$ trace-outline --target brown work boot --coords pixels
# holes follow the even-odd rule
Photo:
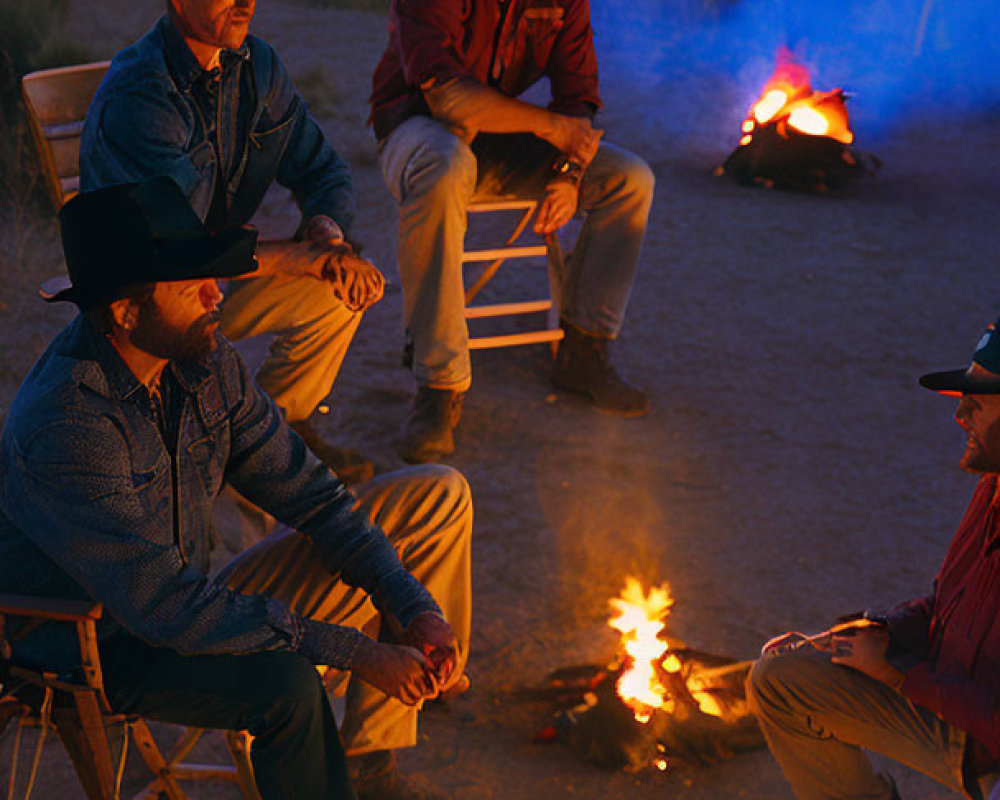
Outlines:
[[[311,420],[306,420],[290,423],[290,427],[301,437],[309,449],[322,461],[333,470],[341,481],[348,484],[358,484],[370,480],[374,475],[374,464],[358,451],[348,448],[337,447],[326,440],[316,429]]]
[[[412,410],[402,430],[398,450],[400,457],[408,463],[424,463],[436,461],[455,450],[453,432],[459,421],[465,392],[420,386],[417,392]]]
[[[347,758],[348,771],[351,782],[359,800],[446,800],[449,796],[436,790],[420,778],[399,773],[392,750],[382,750]]]
[[[552,383],[557,389],[587,396],[597,409],[627,417],[643,416],[648,410],[648,401],[645,392],[632,386],[622,379],[610,363],[608,354],[609,340],[589,335],[564,322],[565,337],[560,343],[551,376]]]

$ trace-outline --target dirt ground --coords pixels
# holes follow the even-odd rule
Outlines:
[[[927,589],[975,482],[956,467],[963,439],[951,419],[953,403],[917,387],[920,372],[965,364],[982,329],[1000,307],[995,268],[1000,210],[995,142],[1000,129],[998,112],[906,122],[858,143],[884,160],[882,175],[837,198],[744,189],[710,176],[738,133],[733,84],[696,65],[683,83],[635,74],[621,49],[602,59],[605,137],[645,156],[659,181],[640,270],[616,356],[622,371],[650,390],[651,413],[638,421],[602,416],[568,397],[550,395],[543,347],[477,353],[454,465],[467,476],[476,501],[472,691],[447,710],[424,715],[419,746],[403,762],[462,799],[668,797],[715,800],[739,797],[790,800],[791,794],[767,752],[746,754],[716,766],[629,774],[598,771],[558,745],[532,744],[546,708],[512,701],[504,690],[537,683],[554,667],[609,658],[615,639],[605,625],[609,600],[632,574],[649,583],[669,581],[677,600],[669,631],[694,646],[746,659],[778,631],[821,629],[843,612],[886,606]],[[260,0],[254,31],[276,45],[335,145],[354,167],[359,201],[358,235],[393,282],[384,301],[366,315],[331,399],[328,431],[372,454],[383,468],[398,467],[393,445],[413,388],[399,364],[401,297],[394,264],[394,207],[378,173],[373,141],[364,126],[371,72],[385,42],[385,19],[375,13],[315,9],[276,0]],[[59,266],[50,222],[7,230],[1,301],[0,414],[7,407],[23,374],[70,313],[40,307],[31,294],[38,280]],[[155,0],[75,0],[63,33],[110,52],[144,32],[162,6]],[[47,747],[37,798],[82,798],[58,743]],[[949,793],[903,767],[892,767],[906,800],[943,800]],[[277,194],[260,218],[264,230],[280,234],[296,224],[285,197]],[[537,292],[545,286],[541,269],[511,279],[516,288]],[[0,785],[6,785],[10,736],[0,741]],[[193,798],[236,797],[232,789],[197,789]],[[653,110],[667,107],[675,124],[660,126]]]

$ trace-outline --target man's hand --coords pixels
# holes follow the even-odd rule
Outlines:
[[[537,234],[546,234],[554,232],[568,222],[576,212],[579,194],[578,186],[570,180],[552,179],[546,186],[545,195],[540,204],[536,217],[533,230]]]
[[[369,261],[355,254],[348,243],[326,245],[327,256],[322,268],[321,277],[331,284],[335,296],[352,312],[363,312],[382,298],[384,290],[384,278],[378,269]]]
[[[556,114],[558,121],[554,133],[548,140],[567,157],[585,167],[590,164],[597,152],[603,131],[594,129],[589,119],[585,117],[573,117]]]
[[[852,634],[834,633],[830,639],[833,662],[855,669],[895,689],[900,687],[905,677],[903,673],[891,665],[885,658],[889,642],[889,632],[881,625],[854,629]]]
[[[416,647],[378,642],[367,639],[355,654],[352,670],[355,675],[372,686],[410,706],[415,705],[421,700],[435,698],[439,693],[440,685],[427,657]]]
[[[407,629],[403,632],[402,641],[406,644],[416,648],[428,659],[429,667],[441,690],[445,691],[460,679],[462,673],[456,669],[458,658],[457,639],[449,624],[438,614],[431,612],[424,612],[414,618]]]

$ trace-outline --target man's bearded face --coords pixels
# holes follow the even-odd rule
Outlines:
[[[221,295],[214,280],[193,280],[157,284],[153,293],[139,303],[136,325],[131,332],[131,343],[140,349],[159,358],[182,362],[201,360],[216,347],[215,332],[219,326],[221,316],[218,307]]]
[[[956,412],[956,420],[967,434],[966,450],[960,462],[962,467],[968,471],[976,473],[1000,473],[1000,395],[963,395]]]
[[[246,36],[254,13],[255,0],[171,0],[181,31],[185,36],[210,46],[235,50],[241,47]]]

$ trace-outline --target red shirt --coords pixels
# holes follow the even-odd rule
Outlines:
[[[894,642],[917,659],[909,661],[901,691],[906,697],[969,734],[970,764],[977,776],[1000,769],[1000,510],[997,495],[998,475],[982,477],[939,572],[932,595],[903,604],[888,617]]]
[[[471,78],[515,98],[545,75],[551,80],[552,98],[549,109],[573,115],[589,114],[601,106],[598,88],[598,72],[590,20],[589,0],[438,0],[393,0],[389,14],[389,44],[373,76],[372,111],[370,120],[379,139],[386,137],[399,123],[417,114],[430,114],[419,88],[430,83],[440,84],[455,78]]]

